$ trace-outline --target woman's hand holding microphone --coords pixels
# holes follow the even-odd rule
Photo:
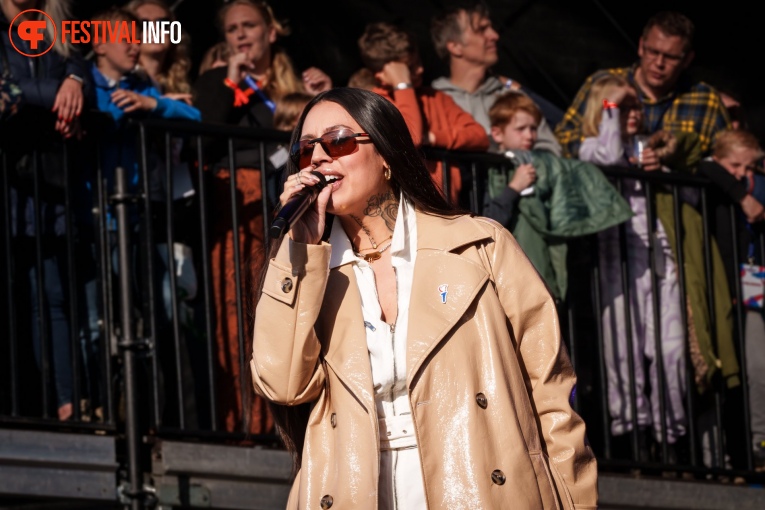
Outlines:
[[[332,186],[324,186],[306,211],[290,228],[289,234],[293,241],[308,244],[319,244],[324,233],[326,222],[326,212],[327,204],[332,192]],[[283,191],[280,197],[280,204],[283,208],[296,194],[309,192],[311,187],[319,185],[321,179],[310,172],[310,167],[289,176],[285,182]]]

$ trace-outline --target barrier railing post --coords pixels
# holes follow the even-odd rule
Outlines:
[[[153,226],[153,217],[149,182],[148,137],[146,127],[142,123],[139,128],[139,141],[142,175],[144,231],[142,247],[145,259],[145,307],[148,311],[146,319],[148,326],[149,335],[144,330],[144,335],[154,347],[154,354],[151,358],[150,362],[152,382],[151,386],[153,422],[153,426],[157,428],[162,424],[162,410],[160,406],[160,378],[158,364],[158,354],[162,348],[161,342],[166,341],[157,334],[158,327],[156,309],[158,300],[155,295],[154,277]]]
[[[75,239],[74,230],[72,188],[73,181],[70,176],[67,145],[63,144],[61,156],[64,182],[64,201],[66,241],[66,257],[69,286],[70,289],[78,289],[78,284],[76,266]],[[77,292],[73,290],[68,293],[69,308],[70,342],[71,354],[73,419],[76,423],[82,420],[81,398],[81,389],[79,383],[82,377],[79,352],[80,347]]]
[[[709,231],[708,214],[708,208],[706,188],[701,188],[702,231],[704,252],[704,267],[708,309],[710,318],[709,327],[713,346],[717,346],[717,322],[715,302],[711,240],[711,235]],[[715,422],[714,436],[715,442],[716,468],[724,468],[725,445],[724,447],[722,398],[723,386],[722,377],[717,377],[713,382]],[[715,355],[718,360],[718,354],[715,348]]]
[[[694,397],[696,390],[696,384],[694,374],[694,367],[688,345],[689,322],[691,319],[688,315],[687,287],[685,275],[685,260],[683,244],[684,236],[679,188],[673,185],[672,190],[673,196],[673,215],[675,226],[675,240],[677,256],[676,261],[680,298],[681,321],[683,328],[684,357],[686,365],[686,401],[688,421],[690,457],[691,466],[697,466],[697,453],[696,424],[694,423],[695,409]]]
[[[5,274],[6,284],[6,295],[8,310],[8,319],[7,330],[9,342],[8,356],[9,376],[10,410],[11,416],[15,417],[19,415],[19,374],[17,369],[18,363],[18,346],[16,307],[14,300],[14,286],[16,278],[14,268],[14,259],[12,249],[12,232],[10,186],[8,175],[10,170],[7,155],[4,151],[0,155],[2,159],[0,163],[0,169],[2,173],[2,201],[4,209],[4,237],[6,270]]]
[[[612,456],[611,449],[611,439],[609,417],[609,412],[607,390],[607,371],[605,363],[605,352],[603,332],[601,291],[600,290],[600,272],[599,261],[597,258],[592,265],[592,285],[594,308],[594,321],[596,332],[596,340],[595,345],[597,349],[598,371],[600,386],[601,423],[603,430],[603,439],[604,457],[610,460]],[[593,235],[594,241],[594,247],[593,251],[595,257],[599,257],[599,243],[597,234]]]
[[[37,316],[32,318],[38,325],[42,407],[42,418],[50,418],[51,384],[51,374],[52,374],[50,357],[51,349],[51,340],[49,336],[49,314],[45,283],[45,270],[43,256],[43,223],[39,213],[42,209],[39,156],[38,152],[34,151],[32,155],[33,181],[33,201],[35,214],[33,219],[34,231],[34,264],[33,269],[35,277],[35,288],[31,291],[35,293],[35,300],[38,310]]]
[[[135,348],[140,347],[134,336],[131,260],[131,244],[129,234],[128,201],[132,198],[127,195],[125,173],[124,168],[118,166],[115,170],[115,193],[112,199],[115,204],[118,231],[119,281],[121,336],[119,345],[123,362],[124,381],[125,430],[126,452],[129,488],[122,491],[127,498],[125,507],[134,510],[143,510],[145,494],[143,488],[142,471],[140,461],[140,434],[138,417],[137,364]]]
[[[661,285],[658,280],[656,254],[656,250],[663,250],[657,235],[658,218],[656,216],[656,204],[650,181],[646,181],[644,185],[646,202],[646,214],[648,230],[648,255],[651,278],[651,303],[654,332],[654,340],[657,388],[651,388],[651,391],[658,395],[659,415],[661,421],[659,425],[661,444],[661,456],[662,462],[667,463],[669,458],[667,421],[667,394],[666,377],[662,336],[662,306],[668,306],[668,303],[661,304]],[[646,379],[651,380],[650,375],[646,373]]]
[[[247,375],[245,368],[245,341],[244,334],[245,328],[242,286],[241,246],[239,229],[240,225],[238,206],[236,157],[234,147],[234,137],[228,137],[228,157],[230,176],[230,192],[232,223],[232,239],[234,271],[235,276],[237,332],[238,357],[240,365],[239,377],[241,405],[243,417],[248,417],[249,409],[246,404],[247,400],[246,388],[248,388]],[[249,419],[245,418],[242,422],[242,432],[247,434],[249,426]],[[262,190],[263,195],[262,199],[265,200],[265,190]],[[266,172],[264,167],[260,172]]]
[[[185,342],[181,341],[181,336],[179,314],[179,306],[177,294],[177,282],[176,265],[174,251],[175,242],[173,208],[174,193],[173,188],[173,168],[171,152],[172,139],[170,131],[166,131],[164,136],[165,150],[165,193],[166,230],[167,236],[166,242],[167,248],[167,269],[170,285],[170,294],[171,314],[170,321],[172,325],[176,390],[177,394],[178,424],[181,429],[185,429],[187,421],[185,405],[184,376],[182,361],[186,346]],[[154,240],[149,239],[150,246],[154,244]],[[166,381],[166,388],[171,382]],[[150,312],[155,313],[155,309]]]
[[[634,340],[632,334],[632,311],[630,305],[632,301],[632,292],[630,285],[631,278],[629,265],[626,223],[621,223],[618,227],[619,233],[620,273],[623,292],[623,302],[627,356],[628,375],[629,379],[628,389],[630,420],[632,427],[630,436],[633,459],[639,462],[640,458],[639,432],[637,414],[637,391],[635,375],[635,363]],[[620,178],[617,182],[617,189],[620,195],[623,195],[623,182]],[[613,311],[616,313],[616,303]]]
[[[746,358],[747,354],[745,337],[746,327],[745,310],[743,300],[743,292],[740,278],[734,278],[733,284],[736,298],[735,311],[736,329],[736,340],[741,361],[740,366],[742,399],[743,403],[743,420],[745,439],[745,448],[746,470],[754,471],[754,460],[751,446],[752,436],[749,383]],[[730,204],[730,212],[732,241],[731,245],[734,261],[740,260],[738,251],[739,245],[735,205]],[[747,221],[745,218],[739,221]]]
[[[196,137],[197,159],[197,170],[199,186],[200,243],[201,249],[201,269],[202,275],[205,321],[205,342],[207,358],[207,380],[209,392],[210,427],[213,432],[218,430],[216,389],[215,378],[215,354],[216,356],[213,317],[213,311],[212,282],[208,228],[207,189],[202,141],[201,136]]]

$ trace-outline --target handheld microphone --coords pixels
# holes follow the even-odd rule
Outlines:
[[[324,175],[317,171],[309,172],[318,178],[319,182],[312,186],[306,186],[290,198],[277,212],[276,217],[273,221],[269,229],[270,238],[277,239],[283,236],[300,218],[311,205],[322,189],[324,189],[328,183]]]

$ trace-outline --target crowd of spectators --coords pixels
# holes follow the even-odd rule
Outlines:
[[[639,40],[637,60],[627,67],[601,70],[589,76],[565,111],[526,85],[496,72],[498,35],[485,2],[475,0],[446,7],[430,21],[435,53],[448,64],[449,74],[423,84],[423,63],[414,37],[399,25],[383,22],[369,23],[357,43],[363,66],[346,85],[371,89],[399,107],[416,145],[505,155],[508,165],[486,171],[482,212],[512,231],[554,295],[561,303],[576,290],[567,286],[566,240],[596,233],[601,271],[599,318],[603,333],[611,434],[624,438],[638,424],[642,457],[649,461],[649,445],[665,442],[673,447],[685,440],[690,423],[684,399],[691,379],[702,396],[717,377],[732,389],[740,384],[733,315],[739,264],[745,264],[762,287],[762,258],[755,241],[765,214],[761,145],[740,121],[740,105],[708,83],[690,81],[686,72],[694,57],[694,23],[678,12],[660,12],[649,19]],[[124,167],[131,192],[147,192],[158,211],[179,207],[165,198],[193,196],[188,139],[174,136],[169,169],[158,140],[150,143],[145,174],[141,174],[132,119],[162,118],[291,132],[302,109],[313,96],[338,85],[320,68],[297,69],[277,41],[290,33],[264,1],[233,0],[224,4],[216,20],[222,39],[205,53],[197,76],[192,76],[188,44],[132,44],[125,42],[94,44],[88,61],[72,45],[58,44],[47,54],[33,60],[9,49],[9,32],[18,48],[29,44],[7,29],[10,21],[25,9],[41,9],[58,21],[68,18],[69,0],[0,0],[0,36],[5,47],[4,75],[22,90],[18,113],[2,116],[3,153],[14,172],[9,191],[15,272],[28,288],[30,335],[37,363],[42,366],[41,339],[49,337],[58,419],[73,417],[72,348],[68,295],[76,293],[84,311],[78,319],[85,379],[81,412],[97,420],[102,401],[101,353],[93,210],[99,185],[94,164],[76,158],[77,289],[69,286],[60,160],[55,157],[66,139],[87,137],[81,117],[88,108],[107,113],[112,121],[98,130],[102,173],[107,191],[113,191],[115,167]],[[250,349],[252,323],[245,319],[245,353],[238,340],[242,323],[236,300],[254,309],[252,292],[264,255],[262,201],[275,208],[286,149],[274,143],[263,166],[258,148],[244,140],[234,140],[236,170],[229,167],[228,143],[213,139],[205,143],[211,211],[210,252],[214,305],[217,419],[225,431],[270,432],[274,425],[263,401],[242,386],[240,358]],[[761,299],[749,301],[744,323],[753,451],[758,462],[765,465],[765,329]],[[649,215],[645,184],[634,172],[699,173],[714,182],[710,196],[711,254],[715,278],[705,279],[699,196],[683,188],[680,225],[676,224],[674,196],[662,188],[652,194],[657,213]],[[167,334],[177,312],[193,323],[191,304],[172,309],[168,261],[179,249],[189,261],[201,259],[198,246],[181,231],[177,247],[155,242],[157,293],[163,303],[155,317],[157,334]],[[173,10],[162,0],[131,0],[126,6],[106,9],[92,19],[111,21],[173,21]],[[193,381],[192,361],[172,362],[177,353],[160,351],[165,401],[171,401],[178,368]],[[449,200],[460,202],[464,169],[455,163],[449,169]],[[708,466],[713,464],[714,434],[699,418]],[[195,268],[190,261],[192,277],[184,280],[182,305],[196,296]],[[45,144],[6,143],[10,132],[31,133]],[[598,167],[625,169],[633,172],[618,185]],[[39,165],[43,199],[36,201],[30,173]],[[443,161],[427,162],[435,183],[443,185]],[[239,230],[234,232],[230,205],[232,185],[236,190]],[[35,262],[36,238],[43,238],[43,276]],[[164,190],[167,172],[172,172],[177,187],[188,183],[189,189]],[[137,216],[131,232],[137,247],[142,230]],[[104,224],[114,234],[113,214],[107,209]],[[680,272],[687,287],[686,303],[681,302]],[[659,293],[660,317],[654,317],[654,292]],[[622,286],[622,260],[627,262],[627,288]],[[684,230],[683,246],[678,248],[674,232]],[[662,415],[657,395],[662,390],[666,398]],[[685,253],[684,268],[677,265],[679,249]],[[637,405],[628,405],[633,386]]]

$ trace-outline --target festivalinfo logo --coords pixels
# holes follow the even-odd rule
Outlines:
[[[28,57],[39,57],[50,51],[57,42],[74,44],[125,43],[133,44],[138,43],[153,43],[164,44],[167,39],[173,44],[181,43],[181,23],[177,21],[143,21],[139,29],[139,24],[134,21],[108,21],[64,20],[58,28],[53,19],[44,11],[36,9],[29,9],[19,13],[13,20],[9,28],[9,38],[14,49],[19,53]],[[29,44],[29,51],[17,47],[12,36],[14,29],[17,33],[18,37]],[[44,34],[53,33],[52,40],[48,41]],[[30,14],[36,19],[27,19]]]

